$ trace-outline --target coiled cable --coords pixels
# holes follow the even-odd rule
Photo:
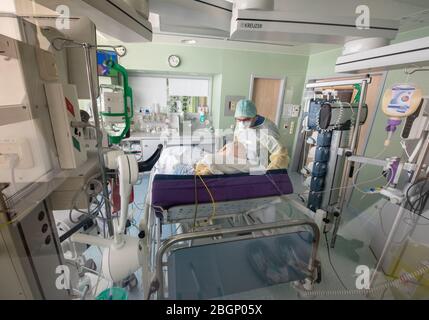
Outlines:
[[[378,293],[381,293],[386,290],[393,287],[397,288],[412,280],[417,280],[417,278],[429,272],[429,262],[422,267],[411,273],[406,273],[402,274],[399,278],[385,283],[381,285],[368,289],[341,290],[335,290],[317,291],[307,290],[300,288],[298,289],[302,295],[306,297],[315,296],[336,296],[340,295],[344,296],[349,295],[366,295]]]

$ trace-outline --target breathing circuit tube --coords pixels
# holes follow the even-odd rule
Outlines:
[[[429,272],[429,263],[411,273],[405,273],[401,275],[398,279],[387,282],[386,283],[376,287],[368,289],[342,290],[336,290],[316,291],[306,290],[299,287],[299,291],[304,297],[317,296],[348,295],[366,295],[375,293],[382,292],[387,289],[394,287],[398,288],[408,281],[416,280],[420,276],[424,275],[425,273]]]

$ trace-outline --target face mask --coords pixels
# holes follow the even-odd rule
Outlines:
[[[252,121],[238,121],[237,126],[237,128],[241,130],[248,129],[251,127],[252,123]]]

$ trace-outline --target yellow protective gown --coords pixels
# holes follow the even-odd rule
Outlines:
[[[264,165],[268,170],[285,169],[288,167],[290,159],[287,150],[280,141],[280,134],[276,125],[270,120],[265,118],[262,123],[247,129],[242,129],[236,128],[234,134],[235,140],[246,146],[247,150],[247,157],[250,162],[258,163]]]

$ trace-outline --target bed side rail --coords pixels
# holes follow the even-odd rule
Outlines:
[[[157,292],[159,298],[163,299],[164,297],[163,257],[166,252],[175,244],[179,242],[208,238],[232,235],[269,230],[305,226],[310,226],[314,235],[311,258],[309,264],[309,270],[314,273],[317,267],[317,255],[320,238],[320,232],[317,224],[309,220],[287,220],[285,221],[280,221],[272,223],[261,224],[237,227],[225,229],[203,231],[181,234],[174,236],[163,242],[156,253],[156,271],[155,278],[151,284],[151,293]]]

